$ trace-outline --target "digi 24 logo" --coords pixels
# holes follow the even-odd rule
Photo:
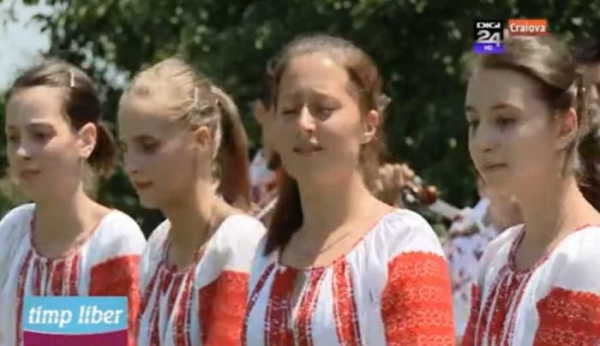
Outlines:
[[[500,20],[474,20],[474,35],[475,41],[473,47],[474,54],[497,54],[505,52],[503,43],[504,35],[504,22]]]

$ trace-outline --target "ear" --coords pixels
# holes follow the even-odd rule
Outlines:
[[[560,114],[559,113],[555,119],[556,129],[556,144],[555,148],[558,150],[564,150],[576,140],[578,131],[578,116],[574,108],[570,108],[569,110],[564,113]]]
[[[192,134],[193,136],[194,144],[198,146],[202,150],[210,150],[213,138],[213,137],[208,127],[203,125],[204,126],[200,126],[193,130]]]
[[[81,127],[78,131],[78,141],[79,154],[82,159],[86,159],[90,157],[95,147],[97,142],[98,130],[95,124],[91,123],[87,123]]]
[[[380,113],[372,109],[365,117],[363,121],[362,138],[361,143],[364,144],[368,143],[373,140],[377,134],[377,129],[379,128],[380,120]]]
[[[257,122],[262,125],[264,121],[266,113],[267,113],[266,109],[262,101],[260,100],[255,100],[252,104],[252,109],[254,117]]]

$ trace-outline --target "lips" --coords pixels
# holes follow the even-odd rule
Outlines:
[[[40,174],[40,170],[34,169],[23,169],[25,170],[20,170],[18,174],[19,178],[26,180],[31,179],[39,175]]]
[[[493,171],[504,168],[508,165],[504,164],[487,164],[482,166],[482,170],[485,171]]]
[[[135,187],[139,190],[143,190],[149,188],[153,185],[152,182],[144,181],[135,181],[134,183]]]
[[[307,146],[298,146],[293,148],[293,152],[299,155],[304,156],[310,156],[315,154],[323,150],[322,146],[316,145],[309,145]]]

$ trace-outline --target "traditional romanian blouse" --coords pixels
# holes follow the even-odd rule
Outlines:
[[[470,308],[470,296],[472,284],[477,274],[479,261],[487,245],[501,232],[490,224],[486,224],[489,205],[489,199],[482,199],[474,208],[466,210],[466,215],[452,224],[444,244],[444,250],[449,263],[452,286],[454,310],[454,319],[457,335],[462,336],[468,319]]]
[[[203,248],[199,249],[194,263],[188,267],[180,270],[168,265],[167,259],[169,248],[168,234],[171,224],[165,220],[152,234],[142,261],[142,284],[143,296],[141,310],[138,342],[140,346],[192,346],[209,345],[220,346],[239,345],[247,298],[247,284],[251,262],[259,242],[265,233],[265,228],[259,221],[248,215],[239,214],[228,217],[224,220]]]
[[[60,257],[54,258],[47,258],[38,253],[32,244],[35,204],[27,204],[18,207],[7,213],[0,223],[0,346],[22,345],[22,333],[21,322],[24,297],[29,295],[38,296],[127,296],[129,305],[129,346],[135,346],[135,324],[139,303],[139,260],[145,246],[144,235],[135,221],[120,211],[112,210],[101,220],[89,237],[81,246]]]
[[[257,346],[294,345],[312,345],[316,346],[355,345],[381,346],[386,345],[453,345],[455,340],[452,317],[451,291],[447,263],[443,256],[441,245],[428,223],[416,213],[405,210],[397,210],[386,215],[361,239],[351,251],[328,266],[300,270],[281,264],[277,252],[264,257],[261,249],[253,265],[249,287],[250,297],[244,335],[245,345]]]
[[[557,346],[584,345],[600,345],[600,226],[585,226],[568,236],[546,257],[537,262],[531,269],[519,270],[515,267],[515,253],[524,236],[524,227],[520,225],[508,229],[489,245],[481,260],[481,266],[472,293],[472,307],[463,345],[512,345],[516,346],[533,345]]]

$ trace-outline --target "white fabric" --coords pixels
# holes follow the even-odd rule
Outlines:
[[[167,290],[157,299],[160,285],[155,285],[150,292],[149,284],[158,271],[163,271],[169,275],[170,270],[165,268],[163,263],[170,224],[167,220],[160,224],[150,237],[147,249],[142,258],[142,272],[141,279],[142,297],[149,296],[148,304],[141,313],[138,346],[146,346],[151,344],[151,319],[153,310],[157,307],[160,318],[158,325],[160,346],[179,346],[176,340],[178,335],[184,335],[189,341],[191,346],[201,346],[201,336],[206,332],[201,330],[201,322],[198,314],[199,306],[198,291],[212,283],[220,276],[228,272],[243,274],[245,279],[242,285],[246,285],[252,259],[259,243],[266,231],[262,223],[250,216],[241,214],[231,216],[224,220],[214,234],[205,245],[202,257],[191,270],[172,272],[172,275],[183,275],[182,283],[189,279],[193,280],[192,294],[188,304],[183,308],[187,310],[185,324],[190,330],[178,330],[179,307],[186,288],[184,284],[176,287],[172,284],[168,286]],[[174,309],[168,310],[167,301],[170,295],[175,295]],[[238,327],[241,329],[241,320]],[[155,304],[158,300],[159,307]],[[247,287],[243,287],[245,293]],[[237,306],[231,306],[232,310]]]
[[[508,345],[521,346],[532,345],[540,327],[539,318],[543,312],[538,305],[553,289],[560,288],[571,292],[590,293],[597,298],[592,301],[597,304],[600,298],[600,273],[597,268],[600,261],[600,226],[588,226],[569,235],[556,247],[549,256],[529,273],[515,272],[509,265],[510,254],[517,239],[522,236],[523,225],[518,225],[505,231],[489,244],[481,260],[475,283],[480,291],[479,315],[470,317],[473,321],[477,321],[473,325],[477,333],[483,333],[483,345]],[[505,322],[501,327],[501,338],[495,339],[490,337],[492,327],[488,321],[490,317],[482,315],[487,300],[494,306],[500,301],[496,293],[492,291],[495,283],[528,274],[529,279],[523,281],[518,290],[513,291],[510,296],[513,302],[510,306]],[[572,310],[571,302],[577,303],[577,298],[573,301],[563,301],[564,305],[557,308],[570,314],[573,320],[562,319],[565,333],[570,341],[566,343],[558,342],[562,345],[588,345],[583,340],[584,334],[567,336],[569,324],[582,322],[599,324],[599,314],[600,306],[590,306],[597,313],[590,315]],[[520,294],[523,296],[520,300],[512,299]],[[594,345],[600,344],[600,339],[596,339]],[[514,320],[513,328],[509,323]],[[590,329],[590,333],[598,333]]]
[[[443,257],[442,249],[437,237],[430,226],[419,214],[406,210],[398,210],[383,217],[343,259],[349,269],[353,298],[356,305],[359,332],[364,345],[386,345],[385,328],[381,312],[382,294],[388,280],[388,263],[399,255],[415,252],[431,254]],[[257,254],[251,274],[249,289],[251,296],[268,268],[276,267],[267,276],[262,290],[256,292],[256,300],[253,304],[250,296],[250,304],[246,322],[245,344],[249,346],[262,346],[267,344],[266,337],[269,331],[265,327],[275,273],[293,269],[279,263],[277,251],[268,256],[263,256],[264,242]],[[334,273],[335,264],[322,268],[306,269],[304,274],[309,275],[316,270],[324,270],[322,277],[316,285],[316,300],[311,312],[310,335],[307,336],[314,346],[330,346],[341,345],[336,332],[336,325],[344,321],[337,321],[333,305],[337,299],[334,295],[335,290]],[[302,286],[300,296],[310,290],[308,279]],[[298,343],[298,336],[296,329],[294,336]]]
[[[24,296],[33,295],[34,283],[34,265],[42,265],[43,278],[40,283],[42,295],[54,295],[51,291],[51,279],[55,269],[55,265],[50,265],[50,260],[40,255],[32,248],[31,231],[31,223],[35,208],[35,204],[26,204],[11,210],[0,222],[0,345],[6,346],[14,345],[16,341],[15,328],[18,307]],[[64,258],[68,266],[76,255],[79,259],[79,272],[76,288],[79,295],[88,295],[91,271],[95,266],[118,256],[134,255],[139,256],[143,252],[146,242],[143,234],[136,222],[124,213],[113,209],[100,222],[92,234],[78,250]],[[23,295],[19,295],[18,288],[20,280],[25,280],[25,290]],[[21,272],[25,260],[28,255],[32,256],[28,266]],[[68,288],[62,286],[63,296]]]

